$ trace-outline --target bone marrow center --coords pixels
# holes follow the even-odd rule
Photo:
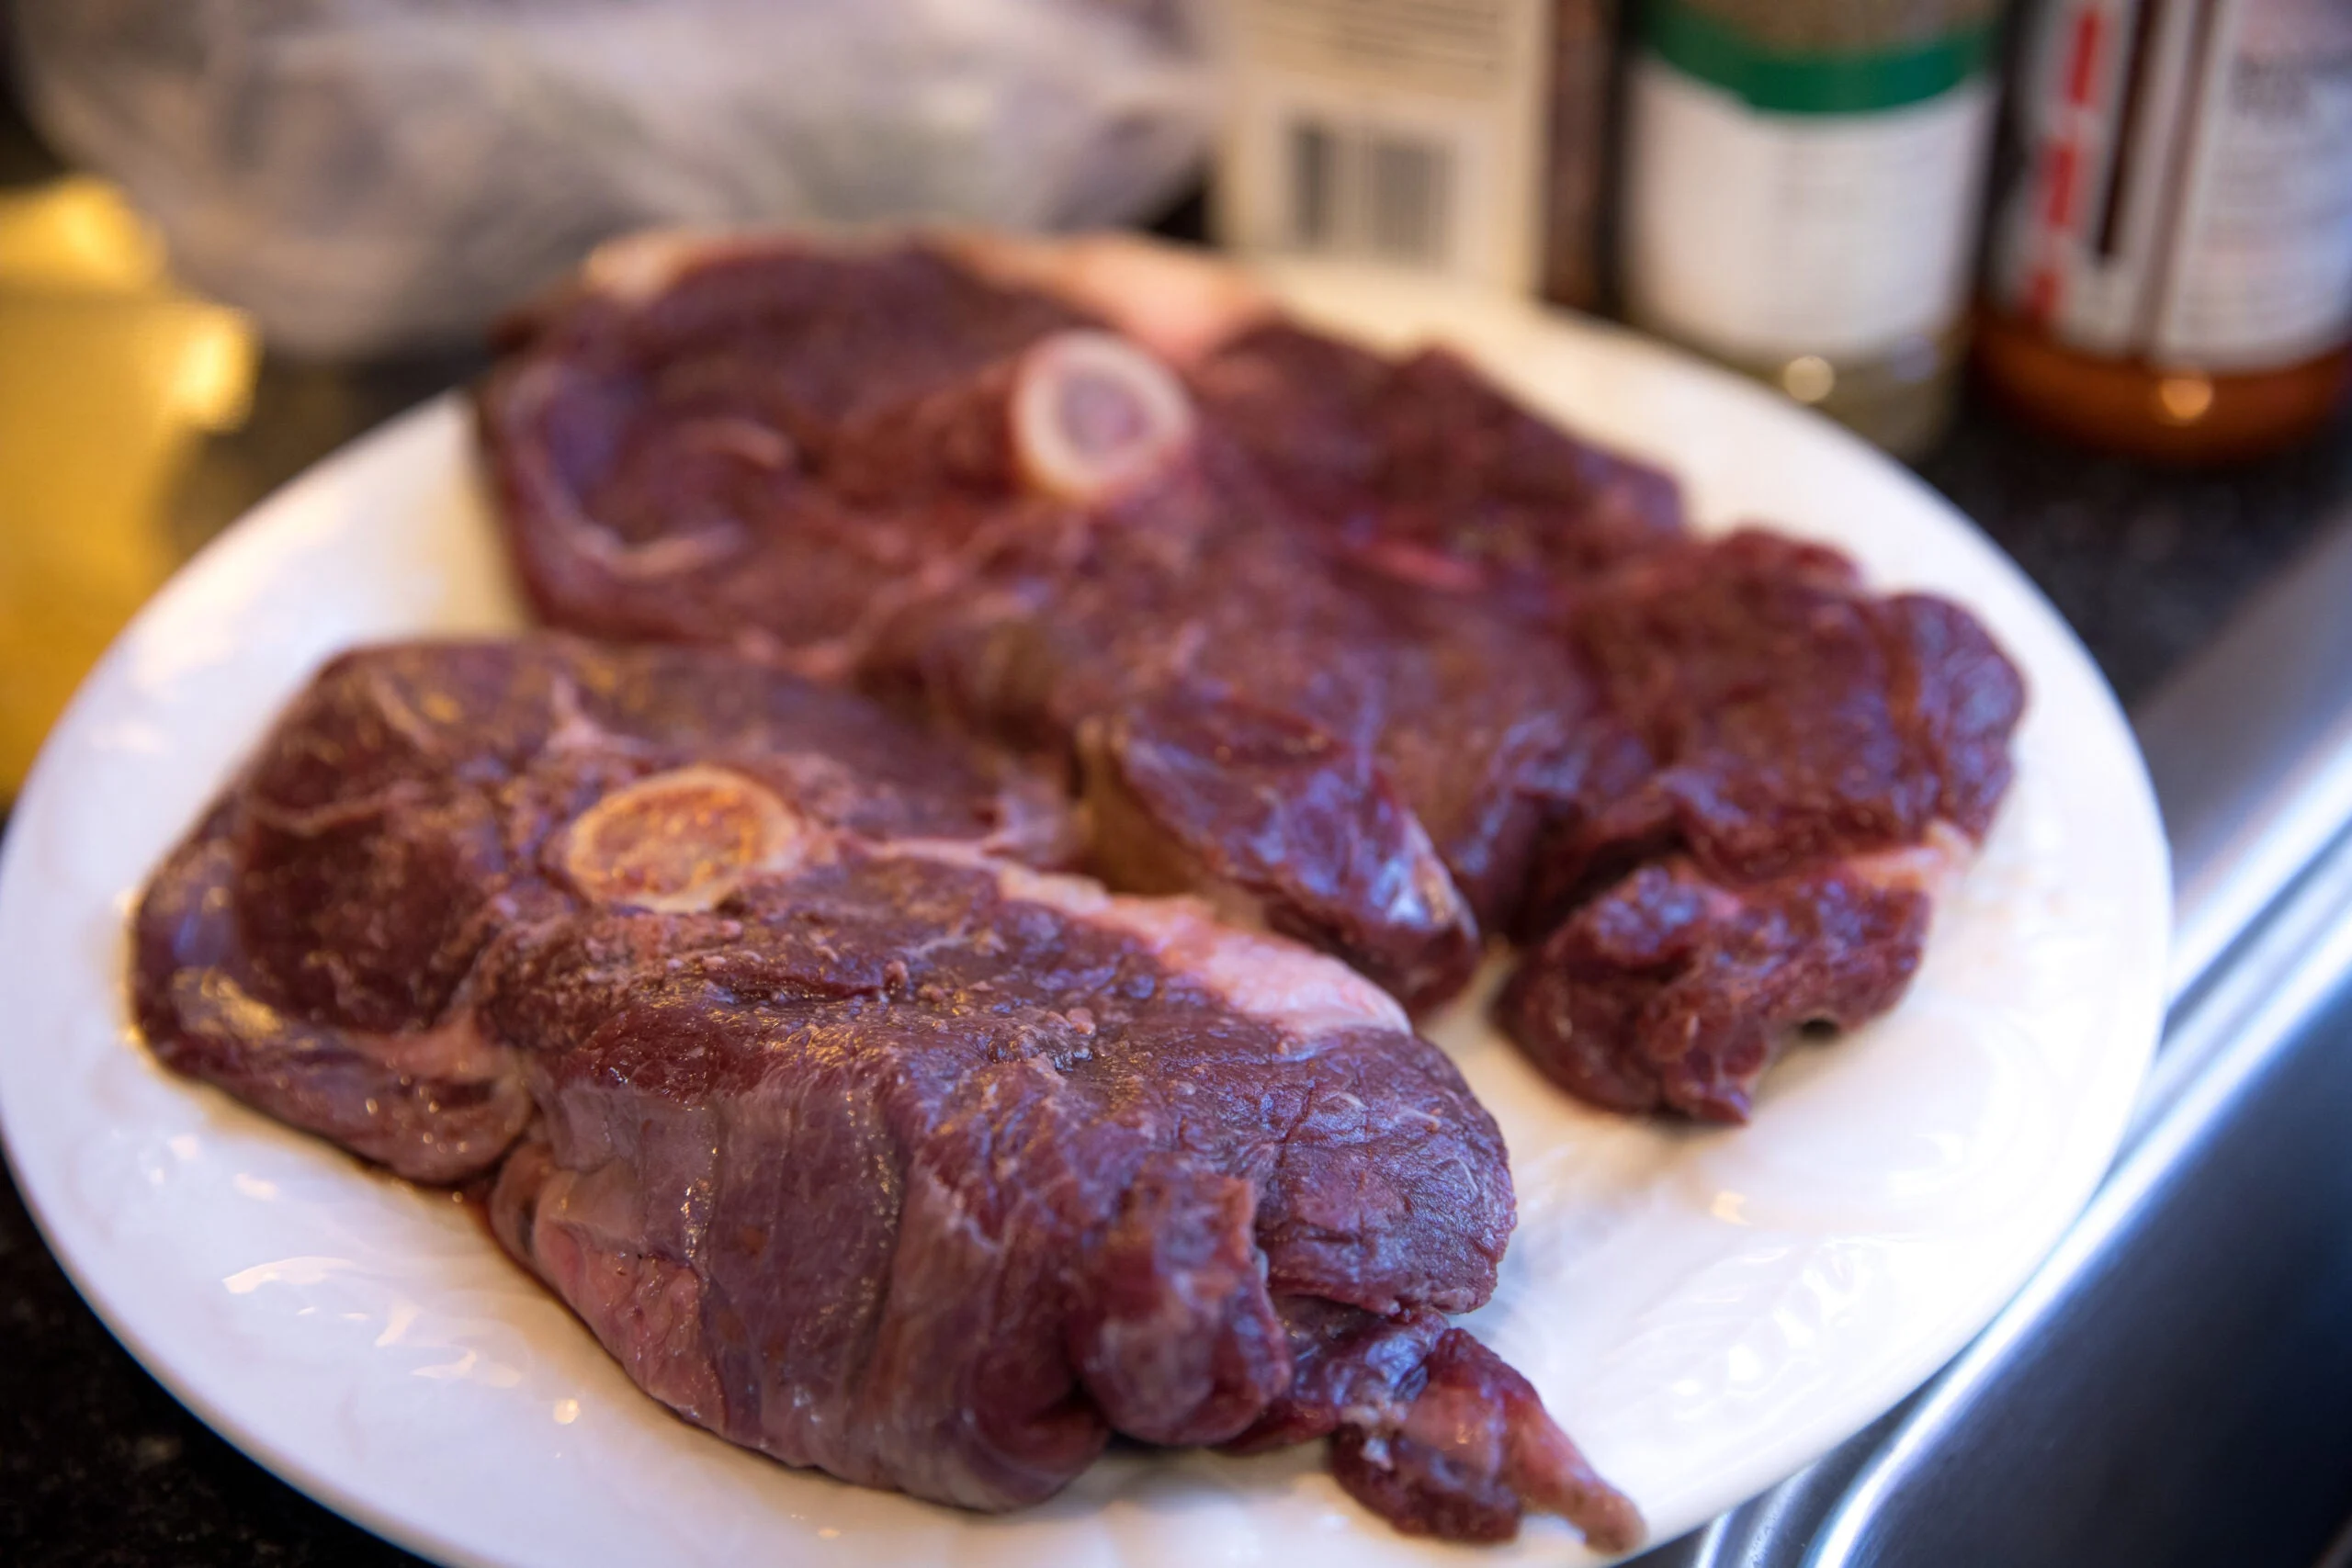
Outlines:
[[[1093,331],[1066,331],[1047,336],[1022,356],[1012,402],[1013,434],[1023,478],[1032,487],[1065,500],[1089,502],[1109,499],[1158,473],[1190,446],[1195,421],[1190,398],[1174,376],[1148,351],[1114,334]]]
[[[810,837],[793,811],[771,792],[740,774],[716,767],[693,766],[650,776],[604,797],[570,825],[561,860],[569,878],[585,896],[601,903],[632,905],[665,911],[700,911],[716,907],[754,873],[787,870],[803,859]]]

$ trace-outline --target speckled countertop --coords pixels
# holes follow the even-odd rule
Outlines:
[[[33,1568],[415,1562],[282,1484],[188,1415],[119,1348],[79,1298],[40,1239],[12,1184],[0,1179],[0,1562]],[[2307,450],[2252,468],[2192,476],[2084,454],[2018,429],[1995,410],[1972,400],[1949,438],[1918,468],[2017,558],[2080,632],[2127,703],[2143,695],[2331,519],[2352,516],[2352,417]],[[251,419],[237,434],[214,439],[186,478],[171,510],[176,542],[189,548],[331,447],[469,372],[465,361],[439,361],[355,367],[265,362]],[[27,170],[29,158],[0,122],[0,179]]]
[[[2290,455],[2234,469],[2192,473],[2093,455],[2018,428],[1999,411],[1972,399],[1946,441],[1917,466],[1922,475],[1987,531],[2044,591],[2086,642],[2127,705],[2145,696],[2171,668],[2207,639],[2256,584],[2282,569],[2331,521],[2352,525],[2352,409],[2312,444]]]

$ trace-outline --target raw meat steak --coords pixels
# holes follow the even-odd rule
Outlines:
[[[1933,896],[1974,850],[2009,782],[2008,738],[2022,711],[2024,689],[2014,669],[1965,612],[1928,595],[1870,596],[1838,553],[1752,531],[1659,550],[1584,588],[1570,621],[1572,640],[1601,685],[1602,705],[1634,739],[1614,788],[1549,823],[1528,912],[1539,942],[1499,1003],[1504,1024],[1549,1076],[1585,1098],[1625,1111],[1669,1108],[1718,1122],[1745,1120],[1755,1081],[1795,1027],[1818,1021],[1849,1028],[1892,1007],[1918,964]]]
[[[1048,1496],[1091,1461],[1113,1430],[1156,1444],[1223,1443],[1259,1425],[1276,1401],[1309,1405],[1352,1443],[1437,1444],[1458,1400],[1509,1440],[1461,1479],[1417,1485],[1405,1451],[1341,1471],[1353,1492],[1405,1528],[1485,1539],[1512,1534],[1523,1504],[1563,1509],[1599,1539],[1629,1541],[1633,1517],[1562,1440],[1522,1382],[1473,1344],[1417,1346],[1385,1404],[1299,1382],[1291,1337],[1320,1313],[1445,1329],[1437,1314],[1483,1303],[1513,1219],[1507,1169],[1496,1130],[1442,1054],[1411,1034],[1393,1001],[1329,959],[1220,926],[1187,901],[1112,898],[1091,883],[916,853],[848,853],[754,883],[694,919],[617,909],[540,946],[493,1008],[499,1032],[523,1049],[545,1134],[507,1166],[493,1202],[502,1235],[578,1310],[642,1384],[692,1419],[790,1462],[978,1508],[1006,1508]]]
[[[1334,1439],[1341,1481],[1400,1528],[1474,1540],[1509,1536],[1526,1507],[1562,1513],[1604,1547],[1631,1545],[1639,1517],[1590,1471],[1523,1381],[1441,1316],[1486,1301],[1515,1217],[1501,1138],[1447,1058],[1411,1032],[1396,1002],[1343,965],[1278,938],[1227,928],[1194,900],[1122,897],[1045,869],[1066,847],[1053,802],[854,697],[718,652],[542,640],[406,646],[348,654],[322,673],[151,888],[138,919],[134,987],[141,1027],[163,1060],[404,1173],[447,1182],[497,1170],[491,1215],[503,1243],[570,1303],[642,1387],[689,1419],[791,1463],[972,1508],[1004,1509],[1050,1496],[1119,1433],[1160,1445]]]
[[[1510,931],[1531,944],[1501,1021],[1557,1082],[1604,1105],[1741,1120],[1758,1073],[1798,1023],[1857,1023],[1894,1004],[1917,961],[1937,878],[1973,848],[2007,784],[2007,741],[2023,700],[2016,672],[1965,611],[1927,596],[1872,597],[1836,553],[1754,532],[1714,543],[1686,536],[1670,479],[1560,433],[1442,349],[1393,362],[1287,323],[1233,274],[1131,245],[964,241],[854,258],[779,241],[713,252],[653,239],[614,252],[626,288],[589,278],[497,371],[481,395],[482,426],[517,557],[542,614],[558,624],[616,634],[729,639],[806,673],[845,681],[1057,766],[1083,804],[1091,868],[1123,888],[1202,893],[1226,912],[1340,954],[1419,1010],[1460,989],[1486,937]],[[820,294],[844,315],[771,329],[783,306]],[[918,310],[899,279],[962,273],[961,283]],[[933,376],[905,377],[896,331],[923,337]],[[738,453],[723,495],[684,453]],[[854,339],[883,367],[870,389],[838,356]],[[741,366],[728,321],[758,333],[760,366]],[[858,301],[857,268],[879,278],[871,307]]]
[[[695,649],[604,649],[552,637],[525,642],[390,646],[337,659],[300,695],[234,787],[151,883],[136,920],[134,1000],[143,1035],[166,1063],[418,1180],[458,1181],[492,1166],[532,1114],[511,1048],[481,1030],[479,1010],[519,934],[571,913],[581,899],[556,831],[590,802],[635,780],[700,761],[755,778],[803,817],[868,839],[933,838],[1051,864],[1067,854],[1066,821],[1050,795],[980,770],[967,754],[884,716],[862,700]]]
[[[1239,444],[1199,419],[1192,392],[1131,339],[1057,322],[1044,297],[963,274],[921,248],[855,260],[782,245],[765,254],[776,306],[743,306],[745,254],[652,250],[662,287],[651,295],[588,283],[493,375],[481,398],[483,427],[523,577],[548,619],[594,634],[727,639],[809,674],[844,680],[1032,751],[1065,769],[1093,808],[1095,866],[1139,890],[1198,890],[1226,908],[1343,955],[1418,1008],[1453,994],[1475,968],[1482,932],[1511,923],[1544,794],[1577,770],[1572,736],[1587,687],[1562,648],[1363,569],[1340,534],[1311,525]],[[1489,392],[1480,418],[1518,430],[1532,476],[1515,516],[1555,539],[1671,533],[1670,486],[1635,526],[1608,488],[1574,483],[1575,445]],[[896,333],[968,344],[967,374],[919,379],[884,343],[875,384],[832,379],[841,346]],[[842,305],[838,278],[861,266],[879,280],[869,306]],[[990,363],[1010,321],[1034,324],[1035,338]],[[839,322],[790,314],[811,299],[845,312]]]

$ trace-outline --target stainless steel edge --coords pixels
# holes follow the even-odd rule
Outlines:
[[[2344,1529],[2333,1542],[2316,1568],[2352,1568],[2352,1521],[2347,1521]]]
[[[1811,1542],[1860,1471],[1892,1434],[1914,1402],[1905,1401],[1879,1421],[1770,1492],[1717,1517],[1701,1529],[1644,1554],[1626,1568],[1746,1568],[1794,1561],[1781,1554],[1786,1542]]]
[[[2340,525],[2256,595],[2205,649],[2139,708],[2134,721],[2165,814],[2173,853],[2177,914],[2170,986],[2176,998],[2190,990],[2352,818],[2352,525]]]
[[[2141,1125],[2139,1135],[2049,1259],[2006,1310],[1926,1391],[1859,1468],[1850,1485],[1815,1527],[1811,1542],[1790,1541],[1787,1552],[1766,1561],[1801,1562],[1807,1568],[1847,1568],[1872,1561],[1880,1514],[1899,1490],[1920,1481],[1930,1468],[1984,1441],[1991,1433],[1971,1429],[1978,1398],[2060,1314],[2081,1313],[2118,1243],[2126,1239],[2158,1190],[2224,1129],[2254,1090],[2321,1010],[2340,998],[2352,966],[2352,837],[2340,837],[2316,875],[2301,880],[2290,919],[2266,923],[2258,938],[2266,983],[2232,991],[2180,1021],[2217,1047],[2161,1114]],[[2183,1410],[2184,1425],[2204,1414]]]
[[[1981,1398],[2054,1323],[2090,1305],[2109,1255],[2130,1242],[2135,1215],[2195,1152],[2211,1143],[2352,971],[2352,519],[2346,520],[2266,589],[2133,716],[2172,842],[2177,915],[2165,1037],[2114,1168],[2083,1215],[2009,1306],[1937,1379],[1879,1422],[1773,1490],[1638,1560],[1641,1568],[1847,1568],[1872,1560],[1873,1525],[1905,1487],[1932,1485],[1936,1466],[1963,1463],[2003,1435],[1971,1428]]]

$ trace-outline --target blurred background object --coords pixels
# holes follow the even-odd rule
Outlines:
[[[249,311],[272,344],[306,354],[373,354],[469,341],[498,312],[562,274],[594,240],[641,225],[962,220],[1034,230],[1106,224],[1150,214],[1193,176],[1217,112],[1202,0],[281,0],[269,4],[191,4],[187,0],[18,0],[19,39],[30,114],[61,152],[119,181],[162,231],[176,272],[197,288]]]
[[[2339,0],[2053,0],[2041,8],[2013,96],[2024,160],[2003,200],[1987,280],[1991,307],[1978,352],[1986,379],[2034,421],[2093,444],[2161,458],[2210,462],[2278,450],[2312,435],[2340,401],[2352,373],[2352,6]]]
[[[1392,265],[1546,298],[1589,310],[1601,305],[1617,0],[1477,0],[1453,6],[1413,0],[1228,0],[1232,88],[1216,192],[1218,237],[1241,253],[1297,254]]]
[[[1624,277],[1629,318],[1759,376],[1902,455],[1925,451],[1948,423],[1960,367],[1981,190],[1994,126],[1996,40],[2002,0],[1643,0],[1628,95]]]
[[[178,563],[169,533],[158,525],[165,497],[205,434],[232,428],[244,418],[254,355],[250,330],[237,312],[181,294],[164,276],[158,241],[108,186],[86,177],[64,177],[0,193],[0,802],[15,790],[54,716],[117,629]]]
[[[17,125],[0,189],[0,807],[87,665],[178,560],[257,498],[356,431],[470,373],[489,320],[560,275],[598,238],[643,224],[963,220],[1033,228],[1105,224],[1157,211],[1195,179],[1217,107],[1202,0],[285,0],[270,5],[189,5],[173,0],[0,0],[1,61],[49,144],[93,173],[68,174]]]
[[[1221,239],[1246,254],[1306,254],[1409,268],[1600,310],[1622,302],[1631,321],[1751,372],[1906,456],[1930,447],[1948,419],[1962,363],[1984,166],[1992,138],[2001,0],[1634,0],[1622,9],[1615,0],[1228,0],[1233,79],[1214,204]]]

